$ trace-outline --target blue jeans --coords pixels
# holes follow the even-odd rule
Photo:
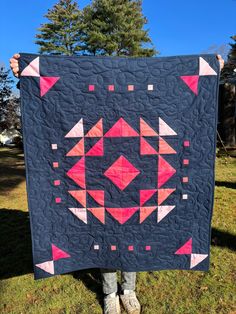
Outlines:
[[[117,292],[118,288],[117,279],[117,275],[116,270],[105,269],[101,269],[102,282],[103,288],[103,293],[106,294]],[[136,280],[136,272],[121,272],[121,286],[122,290],[135,290]]]

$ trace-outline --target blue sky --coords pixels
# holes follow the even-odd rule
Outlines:
[[[229,47],[230,36],[236,34],[236,0],[194,0],[143,0],[143,12],[148,19],[148,23],[147,27],[150,31],[150,35],[157,50],[160,50],[160,56],[192,54],[196,54],[204,52],[220,52],[223,56]],[[0,3],[0,10],[1,14],[0,23],[0,63],[4,63],[8,68],[8,60],[16,51],[38,53],[38,46],[34,44],[35,35],[40,24],[45,22],[44,15],[58,0],[25,0],[21,1],[17,0],[2,0]],[[86,0],[77,0],[81,9],[91,1]]]

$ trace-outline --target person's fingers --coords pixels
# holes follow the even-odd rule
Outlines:
[[[19,63],[18,60],[16,60],[12,58],[9,60],[11,65],[17,65]]]
[[[13,70],[16,74],[16,72],[19,72],[19,66],[15,66],[14,68],[13,66]]]
[[[20,55],[21,54],[17,53],[13,55],[13,58],[18,59],[20,58]]]

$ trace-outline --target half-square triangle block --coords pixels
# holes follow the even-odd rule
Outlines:
[[[107,137],[136,137],[140,135],[122,118],[120,118],[104,136]]]
[[[64,251],[53,244],[52,245],[52,255],[53,261],[54,261],[64,258],[69,258],[70,256],[69,254]]]
[[[158,153],[161,154],[176,154],[176,152],[163,138],[159,137],[159,149]]]
[[[141,117],[140,120],[140,135],[143,136],[158,136],[157,132],[152,129]]]
[[[39,68],[39,57],[36,58],[30,62],[28,66],[25,67],[21,73],[21,76],[25,76],[40,77]]]
[[[103,135],[103,119],[101,118],[88,132],[85,136],[86,137],[102,137]]]
[[[201,57],[199,57],[199,75],[202,76],[213,75],[217,75],[216,71],[212,68],[206,60]]]
[[[82,188],[85,188],[85,159],[83,156],[66,174],[73,180]]]
[[[198,95],[198,87],[199,75],[193,75],[191,76],[180,76],[180,77],[183,81],[190,89],[194,94]]]
[[[177,134],[163,119],[159,118],[159,135],[162,136],[170,136],[177,135]]]
[[[131,218],[136,211],[138,211],[139,208],[137,207],[133,207],[131,208],[106,208],[106,209],[111,215],[114,218],[121,224],[124,224],[127,220]]]
[[[87,224],[87,212],[86,208],[69,208],[70,211],[78,218],[86,224]]]
[[[60,78],[61,77],[45,77],[41,76],[40,79],[40,95],[41,97],[45,95],[56,83]]]
[[[167,182],[176,172],[176,171],[164,158],[159,155],[158,158],[158,188],[159,188]]]
[[[151,198],[157,190],[155,189],[149,189],[147,190],[140,190],[140,206],[141,206]]]
[[[131,164],[125,157],[121,155],[104,173],[104,175],[112,181],[120,190],[124,190],[135,178],[140,172],[140,171]]]
[[[105,224],[105,209],[104,207],[101,207],[97,208],[87,208],[101,223]]]
[[[82,206],[86,207],[86,190],[75,190],[73,191],[68,191]]]
[[[104,191],[102,190],[87,190],[87,192],[99,205],[104,206]]]
[[[82,137],[84,136],[83,119],[82,117],[76,124],[65,136],[67,138]]]
[[[148,206],[146,207],[140,207],[140,223],[142,223],[153,211],[157,209],[157,206]]]
[[[94,145],[86,154],[86,156],[103,156],[104,154],[104,143],[103,143],[104,141],[102,137],[98,142],[94,144]]]
[[[160,205],[177,189],[173,189],[167,188],[165,189],[158,189],[158,205]]]
[[[84,138],[82,138],[69,152],[65,155],[67,156],[83,156],[84,154]]]
[[[187,242],[176,251],[175,254],[191,254],[192,252],[192,238],[190,238]]]
[[[169,205],[165,206],[158,206],[157,221],[158,222],[159,222],[171,212],[175,207],[174,205]]]
[[[157,153],[157,151],[142,137],[140,137],[140,154],[143,155],[156,155]]]

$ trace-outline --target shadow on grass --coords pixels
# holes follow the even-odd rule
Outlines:
[[[0,211],[0,245],[1,249],[0,260],[0,279],[5,279],[34,272],[33,271],[30,226],[29,213],[18,210],[1,208]],[[96,269],[79,271],[73,273],[74,278],[81,280],[90,289],[98,294],[98,299],[100,300],[101,282],[100,273],[97,268]],[[222,231],[212,227],[212,238],[211,245],[226,248],[236,252],[236,236],[227,232]]]
[[[81,280],[87,288],[89,290],[95,293],[96,295],[96,297],[100,305],[103,306],[103,297],[102,286],[101,277],[99,269],[87,269],[89,270],[85,270],[77,271],[72,273],[73,277],[78,280]]]
[[[25,169],[23,152],[21,149],[17,148],[11,148],[6,149],[2,148],[0,150],[0,193],[2,194],[6,192],[8,192],[15,188],[18,184],[25,180]]]
[[[224,187],[234,189],[236,189],[236,183],[232,182],[220,181],[216,181],[215,184],[217,187]]]

